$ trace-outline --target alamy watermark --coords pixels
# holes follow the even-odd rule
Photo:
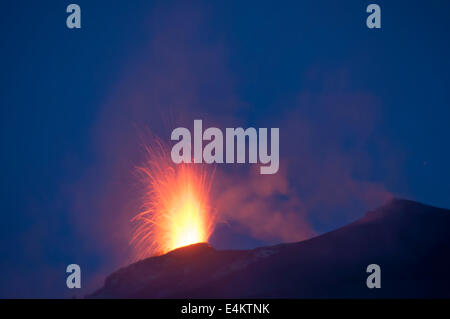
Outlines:
[[[69,275],[66,279],[66,284],[69,289],[77,288],[81,288],[81,269],[79,265],[77,264],[71,264],[67,266],[66,271]]]
[[[279,128],[270,128],[270,153],[268,144],[269,136],[268,128],[259,128],[258,130],[252,127],[245,129],[240,127],[236,128],[225,128],[225,135],[220,128],[211,127],[203,131],[202,120],[194,120],[194,129],[193,138],[189,129],[183,127],[179,127],[173,130],[171,136],[171,141],[179,141],[172,147],[171,154],[172,161],[177,164],[182,163],[205,163],[209,164],[214,163],[261,163],[260,174],[274,174],[278,172],[279,166]],[[203,147],[204,141],[209,142]],[[225,138],[225,150],[224,147],[224,136]]]

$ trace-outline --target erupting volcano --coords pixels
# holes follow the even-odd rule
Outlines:
[[[197,244],[177,249],[161,256],[151,257],[121,269],[106,278],[104,286],[88,297],[95,298],[308,298],[450,298],[450,277],[448,273],[450,266],[450,210],[437,208],[402,199],[393,199],[377,209],[366,213],[363,217],[348,225],[325,234],[301,242],[262,247],[249,250],[217,250],[207,244]],[[381,267],[382,289],[369,289],[366,283],[368,265],[374,263]]]
[[[209,174],[205,168],[194,164],[174,164],[163,147],[160,143],[156,148],[148,148],[148,158],[144,166],[137,167],[144,189],[144,194],[142,200],[142,210],[131,220],[137,224],[131,242],[135,247],[137,260],[146,257],[165,253],[179,247],[201,242],[206,242],[213,231],[215,216],[210,205],[209,196],[213,174]]]

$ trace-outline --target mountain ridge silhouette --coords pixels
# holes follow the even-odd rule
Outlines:
[[[361,218],[343,227],[304,241],[257,248],[249,250],[217,250],[204,242],[177,249],[164,255],[148,258],[120,269],[106,278],[104,286],[87,298],[450,298],[450,278],[446,272],[450,267],[450,210],[430,206],[407,200],[395,198],[379,208],[368,212]],[[369,274],[366,270],[369,264],[378,264],[381,268],[381,288],[369,289],[365,283]]]

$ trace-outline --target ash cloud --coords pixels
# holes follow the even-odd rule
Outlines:
[[[258,168],[255,166],[240,174],[218,172],[215,181],[217,205],[220,221],[226,223],[231,222],[239,225],[240,231],[248,233],[254,238],[268,243],[300,241],[316,235],[308,219],[306,208],[290,184],[286,176],[286,171],[282,170],[275,175],[261,176],[258,172]]]
[[[236,112],[245,106],[239,100],[233,90],[233,79],[226,67],[224,44],[220,37],[215,36],[208,29],[207,11],[194,7],[190,4],[179,3],[175,5],[163,4],[154,9],[147,25],[143,26],[149,38],[143,39],[139,53],[131,55],[118,71],[117,82],[107,94],[92,131],[93,139],[92,147],[94,156],[91,169],[86,171],[74,189],[73,222],[93,248],[108,255],[109,261],[102,272],[107,273],[133,259],[129,243],[132,231],[131,218],[139,211],[141,191],[134,170],[145,158],[145,144],[150,143],[148,131],[169,143],[171,130],[177,126],[189,126],[195,118],[205,119],[205,123],[231,123],[236,117]]]
[[[118,76],[119,80],[110,92],[93,130],[95,161],[75,189],[74,221],[86,235],[86,241],[103,252],[108,251],[113,262],[107,265],[111,270],[124,263],[130,251],[129,244],[132,228],[130,220],[139,210],[139,192],[133,171],[143,158],[143,139],[139,137],[140,130],[148,130],[169,142],[171,129],[179,126],[190,127],[196,118],[204,119],[205,126],[226,127],[250,127],[249,110],[257,106],[242,101],[236,92],[237,82],[227,66],[227,47],[219,32],[208,28],[208,12],[184,4],[156,7],[148,26],[148,36],[142,45],[142,50],[125,63]],[[299,87],[299,94],[289,102],[281,102],[273,107],[273,113],[261,114],[251,121],[259,127],[280,127],[280,171],[272,176],[260,176],[254,166],[218,166],[213,186],[220,220],[238,223],[240,231],[249,233],[252,237],[269,243],[307,239],[322,231],[330,230],[355,218],[364,211],[358,208],[372,208],[391,196],[379,180],[370,175],[372,164],[367,148],[377,149],[382,135],[377,130],[380,106],[371,94],[353,90],[350,78],[345,71],[329,72],[313,69],[306,76],[312,87]]]
[[[342,69],[327,73],[319,68],[312,68],[303,81],[309,85],[300,91],[290,108],[281,118],[284,124],[283,139],[287,146],[283,148],[285,157],[289,162],[289,173],[305,205],[310,213],[314,212],[316,218],[323,220],[341,218],[341,222],[346,223],[358,217],[364,210],[378,206],[393,197],[382,183],[382,176],[374,176],[373,172],[378,164],[387,174],[395,172],[393,162],[394,152],[387,143],[382,130],[382,106],[373,94],[356,89],[347,70]],[[330,216],[335,211],[338,216]]]

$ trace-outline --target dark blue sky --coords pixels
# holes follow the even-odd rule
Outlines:
[[[382,7],[382,30],[369,30],[365,25],[367,1],[207,1],[190,4],[186,2],[112,1],[76,1],[82,8],[82,29],[67,30],[65,9],[69,1],[19,1],[4,4],[1,11],[0,84],[2,168],[0,242],[0,297],[40,297],[71,296],[65,287],[65,265],[79,262],[88,281],[95,283],[110,271],[127,262],[126,242],[118,225],[111,221],[106,229],[99,229],[103,219],[116,220],[115,212],[102,203],[128,185],[123,179],[132,169],[138,156],[125,146],[138,135],[131,127],[147,128],[167,139],[154,117],[165,110],[175,115],[188,113],[232,126],[281,127],[281,160],[288,162],[289,196],[295,195],[312,231],[317,234],[344,225],[373,207],[387,193],[446,208],[450,208],[450,127],[450,40],[450,3],[442,1],[374,1]],[[221,228],[214,238],[219,247],[244,248],[291,239],[272,232],[268,238],[244,223],[252,221],[237,218],[229,223],[232,230]],[[119,250],[109,247],[113,241],[123,243]]]

